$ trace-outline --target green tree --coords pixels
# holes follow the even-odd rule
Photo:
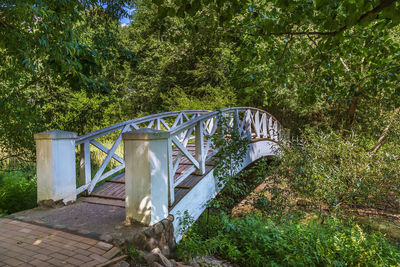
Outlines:
[[[33,138],[33,133],[52,127],[64,128],[59,122],[57,109],[65,111],[65,106],[71,106],[70,99],[74,99],[74,94],[108,93],[110,86],[110,80],[102,74],[103,64],[107,57],[113,57],[110,47],[115,46],[115,42],[110,42],[115,36],[115,26],[113,31],[111,26],[118,24],[118,18],[126,14],[127,1],[80,1],[76,0],[56,1],[2,1],[0,5],[0,143],[2,153],[0,160],[10,157],[16,157],[22,159],[29,159],[34,149]],[[101,21],[104,29],[97,28],[97,34],[87,34],[90,29],[95,33],[94,24]],[[64,127],[71,131],[82,126],[82,121],[75,122],[78,127]]]

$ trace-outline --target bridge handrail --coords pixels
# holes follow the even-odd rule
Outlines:
[[[191,174],[196,173],[202,175],[206,173],[206,162],[216,154],[217,150],[210,137],[216,132],[220,117],[221,116],[228,118],[230,127],[235,127],[243,138],[265,140],[278,143],[282,137],[281,133],[282,127],[278,120],[268,112],[260,109],[248,107],[233,107],[207,113],[192,119],[168,131],[170,134],[170,150],[178,150],[178,154],[173,158],[172,153],[169,157],[169,166],[172,166],[169,172],[170,205],[174,204],[174,189]],[[195,149],[194,153],[188,149],[189,140],[195,139]],[[186,161],[183,165],[191,165],[190,168],[182,168],[181,163],[185,157]]]
[[[207,110],[184,110],[182,111],[174,111],[155,114],[150,115],[134,119],[116,124],[108,127],[91,132],[77,137],[75,141],[75,145],[77,145],[81,144],[90,139],[95,139],[102,136],[116,131],[122,128],[127,125],[134,124],[138,124],[150,121],[155,119],[162,118],[170,117],[175,115],[179,115],[181,113],[191,114],[200,113],[208,113],[211,111]]]
[[[171,130],[178,126],[186,120],[190,120],[196,117],[209,112],[208,110],[185,110],[183,111],[174,111],[154,114],[139,118],[134,119],[116,124],[87,134],[80,136],[75,139],[75,146],[80,145],[81,159],[80,184],[77,190],[77,194],[81,193],[86,190],[91,193],[97,183],[116,174],[125,168],[125,164],[124,159],[117,155],[116,151],[122,140],[122,133],[129,131],[131,128],[136,129],[141,128],[139,124],[150,123],[144,127],[149,128],[153,127],[159,131],[163,127],[168,130]],[[91,145],[97,148],[106,154],[106,157],[92,179],[91,157],[90,155]],[[95,139],[118,131],[121,131],[110,149],[109,149]],[[121,164],[106,172],[105,171],[112,158]],[[170,117],[175,117],[174,124],[170,127],[163,119]]]
[[[274,141],[280,141],[281,135],[281,125],[277,119],[269,113],[260,109],[249,107],[233,107],[231,108],[225,108],[217,111],[199,110],[195,110],[175,111],[149,115],[144,117],[138,118],[123,122],[78,137],[75,141],[76,146],[80,145],[81,159],[80,184],[77,190],[77,194],[87,190],[90,194],[97,183],[103,180],[114,176],[125,168],[125,163],[124,159],[116,154],[117,149],[120,145],[122,141],[122,133],[141,128],[153,128],[159,130],[163,130],[169,133],[169,140],[170,150],[178,150],[176,159],[172,159],[172,152],[169,156],[169,165],[172,166],[169,174],[170,188],[170,192],[172,196],[176,186],[187,177],[194,172],[204,174],[205,170],[205,163],[217,152],[209,137],[215,133],[218,121],[218,117],[221,113],[226,116],[230,116],[230,124],[236,121],[237,127],[243,137],[256,138],[266,137]],[[93,146],[106,154],[105,158],[96,172],[92,180],[91,154],[90,153]],[[112,147],[108,148],[95,139],[113,133],[119,131],[118,137],[113,142]],[[195,155],[189,151],[187,145],[194,140],[195,146]],[[117,164],[110,170],[106,171],[108,165],[113,158]],[[172,120],[163,120],[167,118],[174,118],[172,126]],[[181,160],[186,158],[186,162],[181,164]],[[183,170],[189,165],[191,165],[190,169]],[[183,169],[182,164],[187,166]]]
[[[266,114],[278,123],[279,127],[282,127],[279,121],[271,114],[261,109],[250,107],[233,107],[229,108],[225,108],[220,110],[209,112],[192,120],[186,122],[175,128],[170,130],[171,135],[185,130],[189,128],[200,121],[205,120],[211,118],[220,113],[225,113],[230,111],[239,110],[243,111],[248,110],[252,110],[261,112]]]

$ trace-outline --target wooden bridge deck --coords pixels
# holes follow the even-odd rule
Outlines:
[[[82,198],[83,201],[88,202],[108,205],[121,206],[125,207],[125,178],[124,173],[107,181],[103,184],[97,187],[88,197]],[[206,162],[206,170],[204,175],[200,175],[192,174],[182,181],[179,185],[175,187],[175,200],[174,204],[170,209],[174,206],[205,176],[213,169],[215,165],[215,161],[211,159]],[[193,166],[193,165],[187,158],[183,156],[177,171],[174,178],[175,180]],[[195,144],[188,144],[187,147],[188,150],[194,157],[195,153]],[[173,149],[173,159],[175,159],[179,152],[178,149]]]

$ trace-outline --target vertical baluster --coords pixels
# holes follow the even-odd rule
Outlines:
[[[80,157],[80,186],[85,185],[90,183],[91,179],[91,168],[90,149],[90,141],[86,141],[80,145],[80,149],[81,153]]]
[[[245,119],[245,123],[246,133],[248,140],[251,140],[252,138],[251,128],[252,124],[251,115],[251,110],[247,110],[245,116],[246,116]]]
[[[204,140],[203,121],[198,121],[195,127],[195,157],[196,159],[199,163],[199,169],[195,172],[198,174],[203,175],[205,172],[205,166],[204,147]]]
[[[261,121],[262,127],[262,134],[263,138],[268,138],[267,128],[268,129],[267,115],[264,113],[262,116],[262,123]]]
[[[255,130],[256,138],[260,138],[261,127],[260,122],[260,115],[259,111],[256,111],[255,115],[254,116],[254,126]]]
[[[234,112],[235,118],[235,127],[239,134],[241,134],[240,123],[239,117],[239,113],[238,109],[235,109],[235,114]]]
[[[155,129],[160,130],[160,121],[159,117],[156,121],[156,126],[157,128]]]
[[[168,152],[167,158],[168,162],[168,188],[169,186],[168,195],[169,204],[171,207],[174,203],[175,199],[174,200],[175,195],[174,190],[175,186],[174,182],[174,174],[175,174],[173,170],[174,169],[173,162],[173,153],[171,137],[169,137],[167,143],[168,148],[167,152]]]

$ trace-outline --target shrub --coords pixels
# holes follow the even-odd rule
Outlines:
[[[309,130],[304,135],[304,140],[299,144],[292,144],[284,148],[284,152],[281,157],[281,164],[277,171],[277,175],[287,178],[291,189],[299,195],[327,205],[332,209],[360,206],[381,207],[389,205],[393,208],[398,209],[400,196],[400,167],[397,157],[393,156],[400,152],[386,153],[382,152],[371,157],[367,150],[360,144],[366,141],[361,139],[356,135],[345,137],[335,132],[319,133],[314,130]]]
[[[334,218],[325,219],[323,224],[316,218],[303,224],[299,221],[266,219],[258,216],[248,216],[244,218],[230,218],[224,215],[217,216],[211,216],[209,222],[212,226],[208,230],[210,238],[206,238],[202,224],[198,223],[190,230],[178,246],[178,256],[194,257],[198,254],[215,254],[231,262],[237,263],[241,266],[394,266],[400,263],[399,247],[389,243],[380,233],[366,233],[356,224],[343,222]]]
[[[8,214],[35,207],[37,200],[37,189],[36,178],[34,174],[34,170],[30,169],[29,170],[8,172],[4,171],[0,173],[0,214]]]

